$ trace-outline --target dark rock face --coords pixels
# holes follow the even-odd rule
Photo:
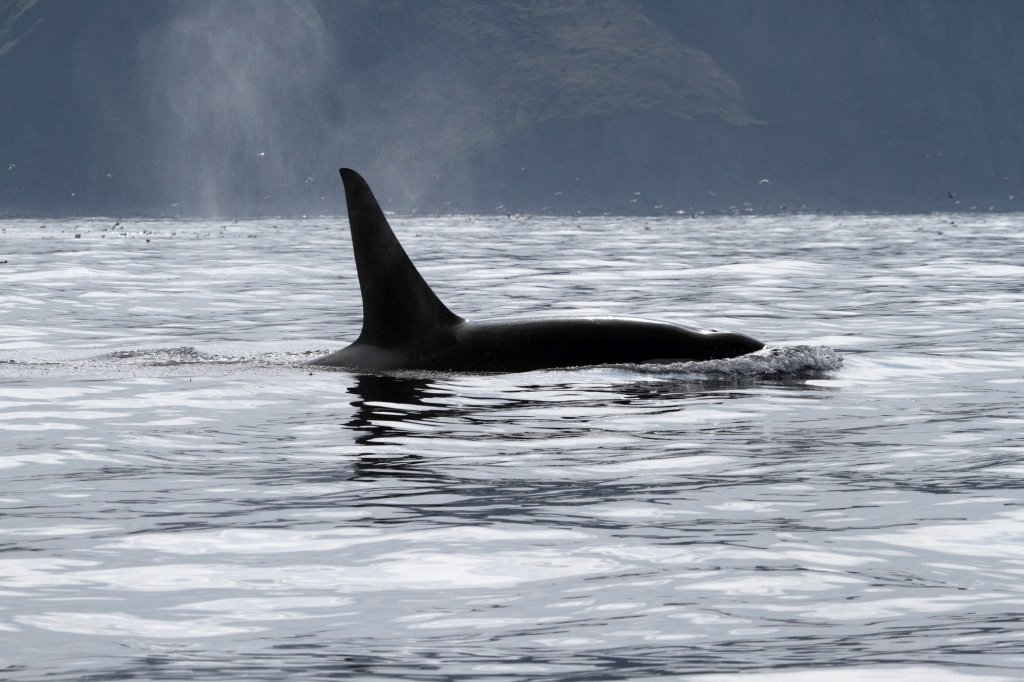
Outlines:
[[[335,169],[345,164],[365,171],[389,210],[651,214],[706,211],[869,210],[1015,209],[1024,193],[1024,6],[1014,0],[840,0],[824,3],[807,0],[635,0],[503,1],[281,0],[256,3],[111,0],[0,0],[0,212],[183,214],[335,213],[343,204]]]
[[[872,0],[821,3],[805,0],[763,3],[740,0],[690,2],[688,15],[670,12],[657,0],[643,3],[651,19],[689,45],[709,51],[741,87],[748,111],[771,128],[762,148],[779,158],[779,184],[812,189],[806,200],[842,208],[919,209],[967,207],[977,202],[1012,210],[1024,184],[1024,81],[1014,75],[1024,66],[1024,5],[1010,1],[931,2]],[[947,192],[956,192],[959,206],[948,200]]]

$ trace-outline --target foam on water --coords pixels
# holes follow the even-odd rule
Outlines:
[[[668,363],[653,365],[620,365],[625,369],[663,374],[718,376],[741,375],[799,375],[816,372],[828,372],[838,370],[842,367],[842,357],[827,346],[798,345],[787,347],[768,348],[735,358],[694,362]]]

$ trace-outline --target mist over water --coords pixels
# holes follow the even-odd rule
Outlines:
[[[208,215],[250,213],[284,195],[302,193],[319,202],[317,191],[326,191],[322,157],[312,140],[322,139],[329,132],[332,114],[317,106],[317,93],[328,87],[326,66],[330,60],[322,25],[306,22],[284,2],[250,3],[217,2],[194,4],[142,37],[139,49],[139,79],[151,114],[146,117],[147,139],[159,140],[159,149],[132,149],[130,153],[147,153],[151,181],[155,179],[165,186],[165,197],[177,200],[167,207]],[[305,188],[319,176],[320,184]]]
[[[5,482],[0,498],[0,672],[9,680],[212,679],[650,679],[681,675],[801,682],[826,675],[842,681],[1018,679],[1023,650],[1020,614],[1022,353],[1021,216],[694,218],[690,219],[402,218],[393,227],[424,275],[452,310],[473,319],[518,315],[583,314],[635,315],[751,334],[771,344],[766,352],[717,364],[593,368],[506,375],[364,375],[307,368],[299,363],[354,340],[360,325],[359,293],[344,220],[184,221],[3,221],[0,225],[0,462]]]

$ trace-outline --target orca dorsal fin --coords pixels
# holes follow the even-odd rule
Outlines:
[[[414,266],[393,232],[367,183],[359,174],[343,167],[340,172],[344,185],[353,247],[363,304],[363,326],[358,342],[384,348],[391,348],[411,344],[431,336],[442,329],[464,321],[446,307],[430,288]]]

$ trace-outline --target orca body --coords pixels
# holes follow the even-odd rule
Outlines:
[[[362,370],[417,370],[471,372],[519,372],[551,368],[630,363],[659,363],[732,358],[762,349],[765,344],[739,333],[696,330],[674,324],[630,318],[592,317],[517,319],[472,323],[452,313],[426,284],[398,241],[365,180],[354,171],[342,168],[352,239],[363,304],[363,326],[359,338],[348,347],[313,361],[308,364]]]

